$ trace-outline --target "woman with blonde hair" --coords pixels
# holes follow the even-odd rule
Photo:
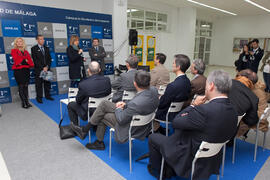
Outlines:
[[[70,87],[78,87],[79,82],[86,77],[86,75],[84,65],[85,58],[83,56],[83,51],[79,46],[79,37],[76,35],[72,35],[70,38],[70,44],[68,48],[67,49],[67,55],[69,59],[69,75],[71,82]]]
[[[29,53],[26,49],[26,45],[24,39],[20,37],[19,37],[14,40],[14,47],[11,51],[11,53],[14,63],[12,67],[14,71],[14,76],[16,81],[18,85],[19,95],[21,99],[23,108],[28,108],[32,106],[29,102],[28,99],[28,87],[30,76],[30,72],[29,68],[34,67],[34,64]]]

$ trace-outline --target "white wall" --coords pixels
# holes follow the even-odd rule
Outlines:
[[[234,66],[234,61],[238,58],[238,54],[232,52],[233,44],[233,39],[236,37],[244,38],[249,37],[255,37],[259,38],[270,37],[270,20],[269,22],[270,15],[260,15],[258,16],[232,17],[229,17],[217,19],[213,22],[213,35],[211,49],[210,64],[215,65]]]

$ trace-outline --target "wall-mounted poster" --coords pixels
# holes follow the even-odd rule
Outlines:
[[[245,44],[248,44],[249,40],[249,38],[234,38],[233,47],[233,52],[240,52]]]
[[[13,42],[16,37],[23,37],[27,45],[27,50],[30,52],[31,47],[36,44],[35,35],[40,34],[45,37],[45,45],[49,47],[52,60],[51,71],[54,71],[55,76],[51,86],[51,94],[53,95],[67,93],[69,82],[69,73],[68,69],[69,61],[66,53],[66,49],[69,44],[69,39],[71,35],[75,34],[80,37],[80,45],[83,50],[89,63],[90,59],[88,55],[88,49],[92,46],[91,42],[92,38],[99,38],[107,52],[107,57],[105,58],[106,68],[104,74],[109,75],[114,74],[113,63],[113,51],[112,28],[112,16],[107,14],[102,14],[62,9],[28,5],[16,3],[4,2],[0,1],[0,85],[0,104],[10,102],[15,99],[18,94],[17,84],[14,78],[13,70],[11,68],[14,62],[10,53],[14,45]],[[35,98],[34,73],[31,69],[31,76],[29,92],[29,97]]]
[[[139,61],[139,65],[143,65],[143,58],[144,42],[144,36],[142,35],[138,35],[138,41],[137,46],[134,47],[134,54],[138,57]]]
[[[156,40],[154,36],[147,36],[147,58],[146,65],[150,66],[150,69],[154,68],[154,64],[155,52],[156,44]]]

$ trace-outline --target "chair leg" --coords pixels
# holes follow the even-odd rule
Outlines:
[[[110,135],[109,139],[110,137],[109,142],[109,158],[111,158],[111,152],[112,138],[112,131],[110,129]]]
[[[129,139],[129,156],[130,170],[130,174],[132,171],[132,149],[131,151],[132,147],[132,141],[133,140]]]
[[[265,144],[267,132],[264,132],[263,145],[263,152],[265,149]]]
[[[196,158],[194,158],[192,162],[191,176],[191,180],[193,179],[194,172],[195,168]]]
[[[217,180],[219,180],[220,179],[220,175],[217,175]]]
[[[160,172],[160,176],[159,180],[162,180],[163,175],[164,163],[164,157],[162,157],[161,167]]]
[[[226,157],[226,143],[223,147],[223,151],[222,164],[221,177],[223,177],[224,173],[225,157]]]
[[[62,104],[60,100],[60,108],[61,120],[63,118],[62,109]]]
[[[91,130],[89,130],[89,143],[91,143]],[[88,115],[87,113],[88,119],[88,124],[90,122],[89,113],[89,109],[88,111]]]
[[[255,144],[254,157],[254,162],[256,162],[257,154],[258,138],[258,127],[257,125],[256,134]]]
[[[235,161],[235,156],[236,142],[236,137],[234,138],[233,147],[232,160],[233,165]]]

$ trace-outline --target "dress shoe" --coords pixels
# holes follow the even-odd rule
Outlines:
[[[41,104],[43,103],[42,99],[40,98],[36,98],[36,101]]]
[[[26,102],[26,106],[27,104],[28,108],[33,106],[29,103],[28,99]]]
[[[86,148],[96,150],[105,150],[105,146],[103,141],[98,141],[97,139],[94,143],[90,143],[86,144]]]
[[[87,132],[83,132],[82,128],[78,126],[73,124],[72,122],[70,125],[71,128],[77,135],[81,140],[85,139],[86,135],[87,137]]]
[[[24,100],[23,102],[22,100],[22,108],[26,108],[25,109],[29,108]]]
[[[53,101],[55,99],[51,97],[46,97],[47,100]]]

